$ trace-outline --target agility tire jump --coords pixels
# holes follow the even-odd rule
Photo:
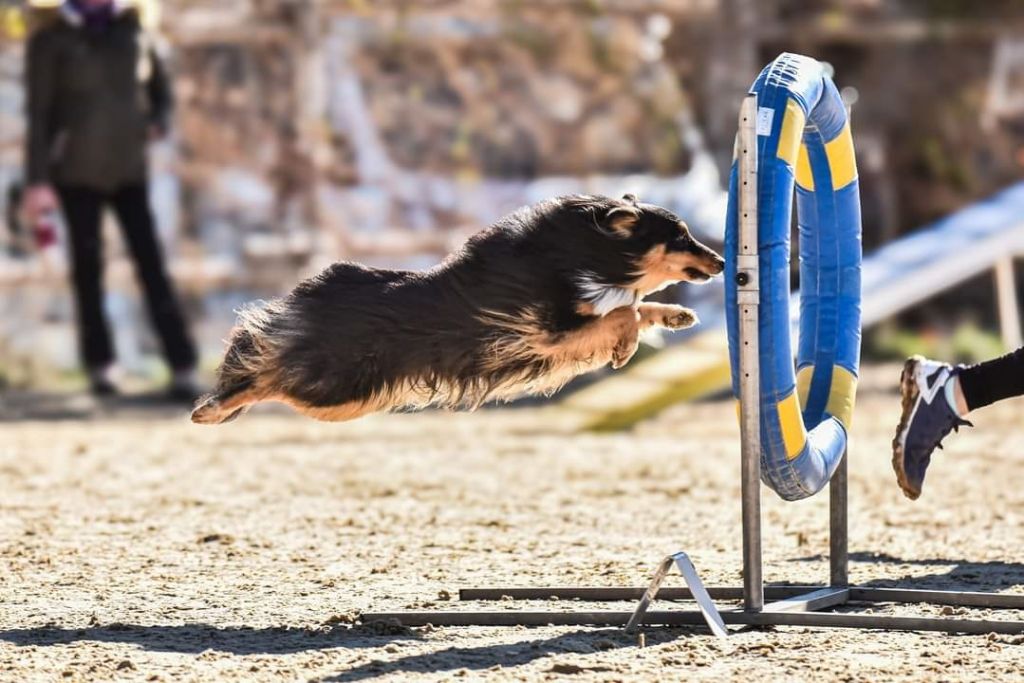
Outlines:
[[[861,339],[861,225],[858,180],[848,116],[837,88],[818,60],[785,52],[763,70],[749,91],[757,97],[757,252],[759,383],[762,481],[785,500],[803,499],[822,490],[844,457],[855,399]],[[734,162],[731,173],[725,243],[727,322],[734,395],[740,397],[740,309],[738,294],[739,229],[739,165]],[[794,186],[796,191],[800,261],[800,314],[796,372],[791,347],[790,278],[790,229]]]
[[[363,622],[394,621],[406,626],[673,625],[707,625],[715,634],[726,635],[725,625],[774,625],[962,633],[1024,633],[1024,621],[987,616],[983,618],[898,616],[852,611],[855,605],[923,604],[987,609],[1024,609],[1024,596],[984,592],[922,590],[897,586],[884,588],[850,585],[848,569],[847,478],[843,455],[854,395],[859,343],[860,237],[855,166],[845,112],[833,85],[816,60],[784,54],[763,72],[741,106],[737,152],[740,162],[733,170],[728,234],[731,311],[729,329],[734,385],[741,387],[741,495],[743,538],[743,587],[704,587],[686,553],[676,552],[662,560],[647,587],[485,587],[459,591],[459,601],[502,600],[502,610],[362,613]],[[760,484],[762,459],[767,462],[765,481],[784,497],[801,498],[821,488],[831,477],[829,501],[829,582],[827,586],[764,585],[762,574]],[[796,165],[803,273],[798,376],[794,377],[789,337],[788,228]],[[638,601],[632,612],[586,609],[546,611],[509,610],[505,600]],[[696,599],[698,609],[651,612],[650,607],[657,598]],[[661,587],[674,565],[687,583],[687,589]],[[744,608],[719,611],[713,601],[741,599]],[[759,105],[772,112],[762,114],[764,136],[758,136],[754,126]],[[802,400],[805,411],[780,412],[780,403],[795,406]],[[781,432],[793,414],[799,423],[796,432]],[[785,440],[796,435],[791,458]],[[765,160],[757,171],[757,151]]]

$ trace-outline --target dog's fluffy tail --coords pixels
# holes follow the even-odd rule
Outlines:
[[[239,321],[232,332],[225,356],[218,370],[217,390],[199,399],[191,415],[192,422],[199,424],[221,424],[237,418],[252,404],[260,400],[267,393],[259,390],[275,365],[276,354],[270,322],[273,312],[273,304],[251,306],[239,311]]]

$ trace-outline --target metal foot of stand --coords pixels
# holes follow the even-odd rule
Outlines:
[[[710,630],[718,637],[727,637],[728,633],[717,608],[704,586],[692,562],[683,551],[664,558],[625,627],[627,633],[635,632],[642,623],[652,602],[656,597],[670,569],[674,565],[679,569]]]
[[[842,606],[892,604],[921,604],[988,609],[1024,610],[1024,595],[849,586],[848,572],[847,497],[847,458],[845,454],[830,482],[830,578],[828,586],[763,586],[761,559],[759,374],[758,361],[758,309],[757,202],[756,96],[750,94],[742,104],[737,152],[742,182],[739,199],[741,215],[738,273],[743,275],[738,291],[740,317],[741,482],[744,586],[704,588],[691,561],[683,552],[665,558],[647,589],[631,587],[523,588],[482,588],[461,590],[459,600],[578,600],[591,602],[640,600],[634,611],[471,611],[364,613],[362,621],[392,620],[407,626],[541,626],[549,625],[620,626],[635,629],[642,625],[707,626],[718,636],[728,635],[724,625],[789,626],[925,631],[976,634],[1024,634],[1024,620],[973,619],[883,615],[871,613],[821,611]],[[674,600],[696,600],[699,610],[648,611],[655,597]],[[673,563],[679,568],[689,588],[660,588]],[[742,601],[741,606],[719,612],[714,601]]]

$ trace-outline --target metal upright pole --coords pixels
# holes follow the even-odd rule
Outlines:
[[[757,194],[757,95],[749,94],[741,106],[737,147],[739,199],[738,205],[739,243],[737,259],[737,285],[740,327],[739,379],[741,415],[741,462],[744,607],[747,611],[761,611],[764,606],[764,596],[761,558],[760,469],[761,446],[760,431],[759,349],[758,315],[759,297]]]
[[[849,585],[848,561],[848,500],[847,496],[848,486],[848,453],[844,453],[839,465],[831,478],[829,487],[830,503],[830,586],[835,587],[844,587]]]

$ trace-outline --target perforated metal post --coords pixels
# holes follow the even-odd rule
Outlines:
[[[757,193],[757,95],[749,94],[741,105],[737,145],[738,175],[739,246],[737,260],[737,302],[740,309],[739,337],[741,346],[739,351],[741,424],[741,476],[744,607],[747,611],[760,611],[764,606],[764,597],[761,558],[760,465],[761,449],[760,424],[758,320],[759,294]]]

